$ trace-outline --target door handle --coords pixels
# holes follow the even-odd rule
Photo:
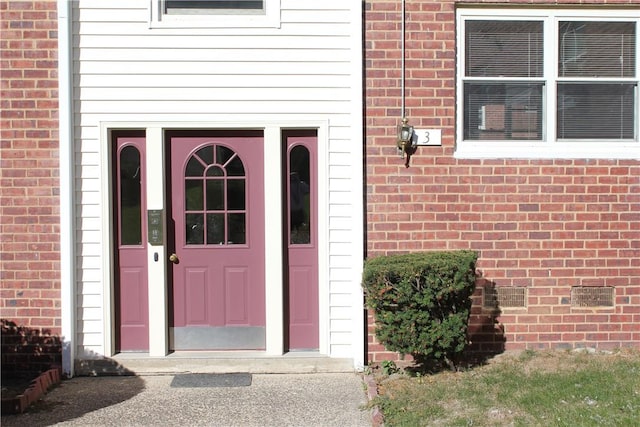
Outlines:
[[[179,259],[177,255],[174,253],[169,256],[169,261],[175,264],[177,264],[179,263]]]

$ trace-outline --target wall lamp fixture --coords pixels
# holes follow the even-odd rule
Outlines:
[[[404,159],[405,153],[408,157],[412,154],[416,146],[414,138],[414,127],[408,124],[408,120],[405,116],[402,120],[402,124],[398,125],[397,134],[397,147],[400,152],[402,158]]]

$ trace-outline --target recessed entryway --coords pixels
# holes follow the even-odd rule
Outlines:
[[[316,356],[324,351],[320,303],[326,303],[319,286],[319,263],[320,229],[323,223],[319,216],[318,131],[314,129],[285,129],[280,128],[220,130],[208,129],[168,129],[155,127],[144,130],[110,130],[113,196],[110,200],[113,212],[112,233],[114,242],[113,307],[114,353],[140,352],[158,356],[174,353],[248,351],[275,355],[294,351]]]

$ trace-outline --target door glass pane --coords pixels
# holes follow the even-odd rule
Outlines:
[[[140,245],[142,241],[141,216],[141,175],[140,154],[137,148],[130,146],[122,148],[120,155],[120,245]]]
[[[228,244],[246,244],[246,215],[243,213],[234,213],[232,214],[228,214],[229,227],[228,234]]]
[[[224,181],[219,179],[210,179],[206,181],[207,183],[207,191],[206,195],[207,199],[206,205],[208,210],[220,210],[224,209]]]
[[[233,179],[227,181],[227,210],[245,210],[245,179]]]
[[[204,244],[204,218],[203,214],[186,214],[185,216],[186,240],[187,245]]]
[[[240,158],[236,156],[226,165],[226,169],[228,176],[244,176],[245,174],[243,164]]]
[[[195,154],[201,159],[203,163],[208,165],[213,163],[213,147],[212,145],[208,145],[198,150]]]
[[[204,198],[203,193],[203,180],[199,179],[190,179],[185,181],[185,202],[186,210],[190,211],[195,210],[203,210],[203,202]]]
[[[217,145],[216,148],[216,158],[215,160],[217,164],[225,166],[229,159],[235,155],[234,151],[233,151],[227,147],[221,145]]]
[[[311,242],[310,229],[310,166],[310,158],[308,149],[302,145],[298,145],[291,149],[289,159],[289,171],[290,175],[289,184],[289,194],[290,244],[307,244]]]
[[[207,169],[206,176],[213,177],[217,177],[224,176],[224,171],[218,166],[211,166]]]
[[[202,177],[204,172],[205,166],[198,157],[192,156],[187,164],[185,176],[189,177]]]
[[[207,244],[217,244],[217,245],[225,243],[224,238],[225,233],[224,230],[225,226],[224,221],[224,214],[215,213],[217,214],[207,214]]]

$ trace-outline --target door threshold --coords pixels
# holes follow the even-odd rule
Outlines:
[[[180,350],[182,351],[173,351],[164,356],[150,356],[148,352],[124,352],[114,355],[112,359],[121,360],[147,358],[173,358],[177,359],[184,358],[191,358],[195,359],[202,358],[211,359],[209,358],[220,359],[258,359],[281,358],[328,358],[330,357],[317,351],[290,351],[280,355],[270,355],[263,351],[247,351],[243,350],[217,351],[205,350],[207,351]]]
[[[113,356],[112,359],[123,369],[136,375],[155,374],[170,374],[190,372],[197,373],[222,373],[243,372],[261,374],[273,374],[351,372],[355,372],[354,361],[348,358],[334,358],[314,352],[289,352],[280,356],[268,355],[263,352],[232,351],[226,352],[204,352],[183,351],[172,353],[163,357],[150,356],[146,353],[124,353]]]

